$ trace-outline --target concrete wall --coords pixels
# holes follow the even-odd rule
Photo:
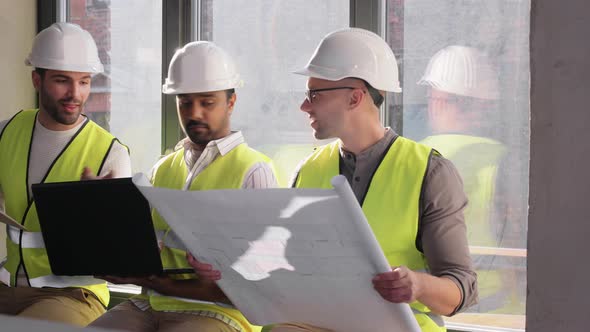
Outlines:
[[[0,120],[7,119],[21,109],[35,107],[35,92],[31,82],[31,68],[24,65],[24,59],[30,51],[32,40],[36,33],[36,0],[20,0],[18,1],[0,1],[0,39],[2,43],[0,50],[0,84]],[[0,258],[5,257],[5,227],[0,227]]]
[[[590,304],[590,265],[588,265],[590,249],[590,205],[587,201],[590,197],[590,186],[588,172],[590,156],[590,43],[588,38],[590,1],[584,0],[556,1],[552,0],[537,0],[532,2],[531,48],[532,52],[531,111],[531,134],[530,211],[529,210],[527,330],[536,332],[555,331],[589,331],[588,315]]]
[[[12,115],[22,108],[29,108],[35,106],[35,93],[31,83],[30,73],[32,68],[24,65],[24,60],[30,51],[33,39],[36,33],[36,1],[32,0],[20,0],[16,2],[10,1],[0,1],[0,39],[4,43],[0,49],[0,75],[3,79],[0,82],[0,99],[2,102],[2,107],[0,107],[0,119],[4,119]]]

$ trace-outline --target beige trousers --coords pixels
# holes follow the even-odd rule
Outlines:
[[[3,314],[35,319],[54,321],[80,326],[86,326],[105,312],[105,309],[101,302],[90,292],[84,289],[76,288],[42,288],[20,287],[10,287],[0,282],[0,313]]]
[[[89,326],[125,331],[142,332],[154,332],[158,331],[175,332],[237,332],[237,330],[221,321],[216,319],[202,316],[193,315],[189,313],[181,313],[156,311],[150,308],[144,311],[140,309],[130,301],[126,301],[109,310]]]

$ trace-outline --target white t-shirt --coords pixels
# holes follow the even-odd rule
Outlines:
[[[53,162],[75,134],[87,119],[74,128],[63,131],[56,131],[50,130],[44,127],[37,121],[33,135],[28,173],[29,183],[29,194],[31,194],[31,184],[40,183]],[[101,176],[113,171],[116,177],[129,177],[132,175],[130,158],[127,149],[119,142],[115,141],[106,159],[103,167],[99,175]],[[2,189],[0,186],[0,208],[4,209],[4,201]],[[9,120],[0,121],[0,133],[1,133]]]

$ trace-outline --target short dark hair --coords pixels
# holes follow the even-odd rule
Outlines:
[[[371,86],[367,81],[363,80],[362,80],[369,93],[372,98],[374,103],[377,108],[381,107],[384,101],[384,98],[380,91]]]
[[[40,78],[44,78],[45,74],[47,70],[48,69],[42,68],[40,68],[36,67],[35,69],[35,73],[36,72],[42,77]]]
[[[235,89],[231,88],[231,89],[222,90],[225,91],[227,100],[229,100],[234,93],[235,95]],[[176,97],[180,98],[180,97],[189,95],[192,93],[179,93],[181,94],[177,94]],[[220,89],[219,91],[221,91]],[[203,93],[205,93],[204,91]]]
[[[235,95],[235,90],[236,89],[233,88],[225,90],[228,101],[234,93]]]

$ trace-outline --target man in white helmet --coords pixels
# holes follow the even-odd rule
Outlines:
[[[385,300],[397,303],[409,303],[422,330],[427,331],[446,331],[441,315],[452,315],[477,302],[477,280],[469,254],[463,212],[467,202],[460,177],[452,163],[433,149],[400,136],[391,129],[383,127],[379,119],[379,108],[384,100],[385,91],[400,92],[397,64],[393,52],[383,39],[372,32],[356,28],[349,28],[331,32],[323,38],[306,67],[294,73],[308,76],[306,97],[300,109],[308,114],[316,139],[339,138],[335,142],[319,148],[301,164],[291,185],[300,188],[331,188],[331,177],[341,174],[347,178],[392,268],[391,272],[376,275],[372,281],[375,289]],[[321,327],[313,327],[301,322],[265,327],[265,331],[281,330],[314,331],[326,331]],[[219,272],[208,265],[191,259],[191,264],[204,279],[215,280],[222,278]],[[361,311],[342,314],[363,315]]]
[[[36,35],[31,52],[25,63],[35,68],[32,74],[32,82],[39,95],[39,109],[22,110],[9,120],[0,122],[0,204],[8,215],[26,227],[27,231],[7,226],[7,257],[0,268],[0,313],[25,317],[59,321],[84,326],[102,314],[109,301],[109,291],[104,280],[87,277],[74,277],[56,276],[51,273],[31,191],[31,184],[46,182],[75,181],[84,173],[85,177],[108,176],[126,177],[131,175],[130,158],[126,147],[110,134],[83,115],[84,105],[89,95],[92,75],[103,71],[94,40],[89,33],[76,25],[67,23],[56,23]]]
[[[499,95],[498,72],[487,55],[473,47],[453,45],[439,50],[430,60],[423,76],[417,84],[428,86],[428,118],[432,134],[420,142],[436,149],[452,161],[457,167],[464,181],[464,187],[469,199],[469,206],[464,210],[469,244],[476,247],[499,247],[504,246],[515,247],[519,244],[505,242],[505,240],[518,234],[507,234],[514,225],[507,225],[507,211],[506,200],[511,193],[507,191],[498,194],[509,177],[497,177],[508,151],[504,144],[489,136],[494,133],[486,127],[498,130],[497,126],[499,113],[498,105]],[[516,288],[513,271],[499,268],[512,265],[503,257],[476,250],[472,251],[478,276],[479,304],[469,311],[505,313],[524,313],[524,307],[509,290]]]
[[[460,177],[452,163],[430,148],[400,136],[388,127],[384,127],[379,118],[379,110],[386,91],[400,92],[397,64],[393,52],[383,39],[371,32],[356,27],[334,31],[323,38],[307,65],[294,73],[308,76],[306,98],[299,108],[308,115],[316,139],[339,138],[334,142],[320,148],[302,163],[292,186],[300,188],[329,188],[331,177],[341,174],[347,178],[392,268],[391,272],[376,275],[372,281],[376,291],[387,301],[398,303],[410,303],[422,331],[445,331],[442,315],[453,315],[477,301],[477,281],[468,252],[463,211],[467,202]]]
[[[176,95],[179,120],[187,137],[178,143],[174,152],[161,159],[154,167],[151,181],[154,186],[186,190],[241,189],[267,188],[276,186],[276,180],[270,159],[247,146],[241,132],[230,130],[230,118],[236,104],[236,94],[234,89],[241,86],[241,81],[233,61],[227,53],[212,42],[199,41],[189,43],[175,53],[170,64],[167,78],[162,93]],[[148,278],[105,278],[114,283],[132,283],[144,287],[143,296],[138,297],[117,306],[98,319],[92,326],[132,331],[255,331],[260,329],[251,325],[239,311],[231,307],[229,300],[212,280],[198,279],[194,274],[186,274],[175,277],[155,276]],[[157,212],[152,211],[157,235],[162,244],[161,257],[165,269],[189,268],[186,250]]]

